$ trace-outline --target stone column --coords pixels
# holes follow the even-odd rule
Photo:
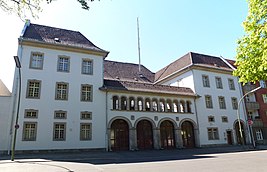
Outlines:
[[[183,148],[183,142],[182,137],[181,130],[182,129],[178,128],[174,130],[175,132],[175,142],[176,148]]]
[[[137,141],[136,128],[133,127],[129,129],[129,142],[130,148],[128,149],[132,150],[136,150],[137,148]]]
[[[154,149],[160,149],[161,148],[160,139],[160,129],[156,127],[157,128],[153,128],[153,137]]]
[[[200,132],[199,134],[199,129],[194,129],[195,143],[195,147],[200,147],[200,143],[199,136]]]

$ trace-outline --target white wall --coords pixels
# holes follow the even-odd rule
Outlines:
[[[9,136],[8,138],[10,125],[11,107],[11,96],[0,96],[0,132],[0,151],[4,151],[8,150]]]
[[[98,89],[103,85],[103,57],[93,55],[48,49],[23,46],[21,63],[22,67],[22,83],[21,104],[19,120],[20,128],[18,131],[16,150],[64,149],[97,148],[105,148],[105,133],[106,129],[105,124],[105,94]],[[22,141],[23,121],[33,121],[37,122],[37,137],[36,141]],[[27,80],[32,79],[41,80],[41,94],[40,99],[32,99],[26,98]],[[66,122],[66,141],[53,141],[53,122]],[[55,92],[56,82],[65,82],[69,83],[68,101],[55,100]],[[44,53],[44,64],[42,70],[34,69],[30,69],[29,67],[31,52],[39,52]],[[81,84],[88,84],[93,85],[93,102],[80,102],[80,96]],[[80,141],[80,124],[85,122],[92,123],[92,141]],[[57,72],[57,67],[58,55],[70,56],[70,72]],[[81,66],[83,58],[89,58],[93,60],[93,75],[87,75],[81,74]],[[24,113],[25,109],[35,109],[39,110],[38,119],[30,119],[24,118]],[[61,110],[67,111],[67,119],[54,119],[54,111]],[[87,111],[92,112],[92,120],[80,120],[80,111]]]

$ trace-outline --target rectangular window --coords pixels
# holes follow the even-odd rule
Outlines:
[[[82,113],[81,111],[80,118],[82,120],[92,120],[92,112],[84,111]]]
[[[67,117],[67,112],[65,111],[60,111],[62,110],[58,111],[55,111],[54,114],[54,118],[57,119],[66,119]]]
[[[207,75],[202,75],[203,87],[210,87],[209,78]]]
[[[232,79],[228,79],[229,89],[231,90],[235,90],[234,80]]]
[[[226,109],[225,98],[223,96],[219,96],[218,98],[219,104],[219,108],[222,109]]]
[[[215,120],[214,116],[209,116],[208,118],[208,122],[215,122]]]
[[[54,127],[53,138],[54,141],[64,141],[66,138],[66,123],[54,123]]]
[[[216,88],[221,89],[223,89],[222,80],[220,77],[215,77],[216,84]]]
[[[262,94],[263,102],[266,103],[267,103],[267,94]]]
[[[263,135],[261,129],[257,129],[256,132],[256,137],[257,141],[263,140]]]
[[[237,98],[235,97],[233,97],[231,98],[232,102],[232,106],[235,111],[238,107],[238,105]]]
[[[28,80],[27,91],[27,98],[38,98],[36,99],[40,98],[41,82],[42,81],[36,80]]]
[[[43,69],[43,53],[33,52],[31,53],[30,64],[30,68],[35,69]]]
[[[206,108],[213,108],[212,99],[213,98],[209,95],[205,95]]]
[[[208,140],[219,140],[218,128],[208,128]]]
[[[80,140],[92,140],[92,127],[91,123],[81,123],[80,126]]]
[[[89,59],[83,59],[82,62],[82,74],[86,74],[91,75],[93,74],[93,61]]]
[[[30,109],[26,109],[25,112],[24,117],[27,118],[37,118],[38,116],[38,110]]]
[[[65,56],[61,56],[59,57],[58,58],[58,65],[57,70],[60,72],[69,72],[70,70],[70,58]]]
[[[23,136],[22,140],[25,141],[36,141],[37,127],[37,123],[35,122],[24,122],[23,127]]]
[[[56,95],[55,99],[58,100],[68,100],[68,83],[56,83]]]
[[[224,123],[228,123],[228,117],[226,116],[222,116],[222,122]]]
[[[84,84],[83,84],[81,86],[81,101],[92,101],[93,96],[92,91],[92,85]]]

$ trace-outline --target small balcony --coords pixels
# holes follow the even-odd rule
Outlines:
[[[246,108],[249,110],[258,110],[260,107],[258,102],[246,102]]]
[[[263,121],[260,119],[255,119],[254,121],[253,119],[253,123],[252,127],[263,127],[264,125],[263,126]]]
[[[256,85],[247,85],[247,84],[243,86],[243,88],[244,94],[256,88]]]

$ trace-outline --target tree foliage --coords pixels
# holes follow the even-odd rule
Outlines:
[[[14,13],[18,15],[19,17],[24,18],[29,14],[34,17],[37,17],[39,12],[42,10],[41,5],[44,1],[45,2],[49,4],[53,2],[55,0],[0,0],[0,8],[6,12],[11,13],[11,14]],[[89,10],[89,7],[88,2],[90,1],[91,2],[95,0],[77,0],[75,0],[81,4],[81,8],[87,10]]]
[[[244,29],[246,34],[240,39],[239,38],[238,43],[236,61],[237,70],[235,70],[233,74],[239,77],[239,81],[244,83],[251,82],[256,82],[260,80],[267,80],[267,0],[248,0],[249,9],[247,17],[243,24]]]

